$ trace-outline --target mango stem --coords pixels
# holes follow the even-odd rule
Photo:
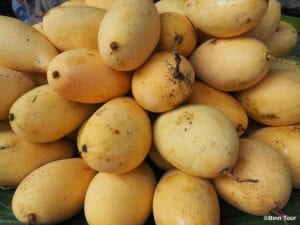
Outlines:
[[[275,215],[276,216],[280,217],[283,222],[285,225],[289,225],[289,224],[285,217],[284,218],[284,214],[283,211],[279,208],[274,208],[270,210],[270,213]]]
[[[299,62],[296,61],[291,59],[285,58],[277,58],[273,56],[269,53],[267,53],[266,56],[267,61],[272,61],[276,62],[280,64],[290,65],[299,67],[300,66]]]
[[[27,219],[28,217],[27,225],[31,225],[35,223],[34,222],[36,221],[36,215],[34,213],[30,213],[29,215],[28,213]]]

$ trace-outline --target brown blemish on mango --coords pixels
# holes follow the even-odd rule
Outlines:
[[[266,118],[272,120],[280,119],[280,117],[278,115],[270,113],[271,114],[262,115],[262,118]]]
[[[82,146],[81,151],[86,153],[88,150],[87,149],[87,145],[85,144],[83,145]]]
[[[36,220],[37,219],[35,214],[33,213],[31,213],[27,215],[28,218],[27,225],[35,224]]]
[[[115,134],[119,135],[120,133],[120,132],[117,128],[115,131],[114,129],[114,134]]]
[[[0,152],[2,150],[6,150],[12,146],[4,145],[6,146],[0,146]]]
[[[184,80],[185,78],[184,74],[181,72],[179,67],[180,67],[181,58],[179,54],[178,53],[174,53],[174,57],[176,64],[174,70],[173,75],[175,79]]]
[[[115,41],[114,41],[110,43],[110,46],[111,50],[115,51],[118,50],[119,46],[117,42]]]
[[[60,74],[59,72],[55,70],[55,71],[52,72],[52,76],[54,79],[59,78]]]
[[[177,33],[174,39],[175,44],[181,44],[183,40],[183,36],[178,34]]]
[[[15,118],[14,114],[13,113],[9,113],[8,118],[9,121],[13,121]]]
[[[212,38],[214,39],[210,40],[208,44],[215,45],[217,44],[217,39],[216,38]]]
[[[245,132],[246,129],[241,125],[243,124],[238,124],[235,128],[238,133],[243,132]]]

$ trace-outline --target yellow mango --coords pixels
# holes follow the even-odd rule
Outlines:
[[[85,119],[91,115],[93,111],[97,106],[95,105],[84,104],[72,102],[65,99],[56,92],[48,85],[42,85],[31,90],[16,100],[10,109],[9,118],[11,126],[14,132],[25,139],[37,143],[51,142],[59,139],[76,129],[83,123]]]
[[[182,55],[186,57],[193,51],[196,46],[197,42],[197,35],[195,29],[192,24],[188,19],[188,18],[181,14],[174,12],[167,12],[165,13],[161,13],[160,15],[161,31],[160,38],[158,43],[157,50],[162,51],[175,51]]]
[[[230,119],[239,135],[241,135],[246,131],[248,124],[248,117],[245,111],[239,102],[232,96],[228,93],[220,91],[209,86],[201,82],[197,81],[194,85],[193,90],[191,94],[185,102],[184,104],[202,104],[211,106],[221,111]]]
[[[12,203],[12,210],[14,215],[20,222],[30,224],[60,224],[76,214],[82,209],[85,195],[89,184],[96,172],[86,165],[83,159],[79,158],[73,158],[69,159],[65,159],[52,162],[38,168],[28,175],[20,184],[17,188],[13,196]]]
[[[7,118],[10,108],[17,99],[28,91],[34,88],[35,84],[33,80],[29,78],[26,74],[15,70],[3,67],[0,67],[0,96],[4,96],[0,98],[0,119],[4,119]]]
[[[87,103],[102,103],[115,97],[121,96],[125,94],[130,90],[131,78],[130,74],[127,72],[116,71],[109,67],[105,64],[97,51],[92,49],[72,49],[64,52],[58,55],[50,62],[47,74],[48,81],[50,86],[61,95],[67,99],[78,102]]]
[[[85,0],[86,5],[99,8],[103,9],[107,9],[105,10],[109,9],[116,0]]]
[[[152,1],[148,0],[116,0],[112,7],[108,10],[103,19],[100,26],[98,36],[98,43],[100,54],[107,65],[119,71],[128,71],[133,70],[142,65],[152,53],[158,42],[160,34],[160,22],[159,15]]]
[[[195,79],[195,75],[193,67],[186,58],[175,52],[164,51],[154,53],[141,67],[134,71],[131,87],[133,96],[140,106],[149,111],[154,112],[165,112],[175,108],[177,106],[186,100],[191,93]]]
[[[300,73],[296,71],[292,71],[277,69],[273,69],[268,71],[267,75],[260,82],[249,88],[241,91],[236,94],[237,99],[244,108],[248,115],[255,120],[263,124],[271,126],[282,126],[300,123]]]
[[[56,7],[50,10],[43,18],[43,28],[45,33],[48,38],[59,50],[63,51],[72,49],[77,48],[87,48],[98,49],[97,41],[98,29],[103,17],[104,17],[106,11],[98,8],[86,6],[70,6],[66,7]]]
[[[151,145],[152,131],[149,118],[146,112],[130,97],[119,97],[111,100],[102,105],[83,125],[79,132],[77,142],[79,151],[84,160],[94,169],[101,172],[112,173],[118,174],[127,172],[135,168],[143,162],[147,155]]]
[[[187,0],[160,0],[155,3],[155,5],[159,13],[172,12],[181,13],[179,14],[185,15],[185,6],[187,2]]]
[[[214,186],[219,196],[227,202],[238,209],[246,213],[257,216],[268,215],[273,210],[277,210],[283,208],[288,201],[292,190],[292,184],[290,171],[288,165],[283,156],[270,146],[260,141],[246,138],[240,138],[240,151],[238,160],[232,170],[233,175],[242,179],[250,179],[257,182],[239,182],[231,177],[229,176],[223,176],[213,179]]]
[[[288,164],[291,171],[293,186],[293,188],[300,188],[300,148],[299,150],[300,142],[300,125],[293,126],[268,127],[262,128],[250,133],[248,136],[249,138],[259,140],[271,146],[276,150],[281,153],[286,160]]]
[[[55,47],[50,43],[46,37],[37,30],[24,22],[14,18],[4,16],[0,16],[0,30],[5,31],[0,34],[0,66],[11,68],[19,71],[34,72],[46,72],[49,63],[58,53]]]
[[[5,132],[0,132],[0,171],[1,169],[0,178],[0,186],[16,186],[30,173],[37,168],[49,162],[61,159],[67,158],[71,158],[73,155],[75,150],[72,143],[68,141],[62,140],[55,141],[50,143],[38,144],[30,142],[20,137],[10,130]]]
[[[89,225],[140,225],[145,223],[151,212],[153,195],[156,184],[156,180],[152,170],[145,162],[141,165],[128,173],[118,175],[107,173],[103,173],[99,172],[93,179],[88,188],[85,199],[84,212]]]
[[[155,223],[157,225],[176,225],[183,224],[212,225],[219,225],[220,221],[220,209],[217,195],[212,185],[209,180],[193,176],[185,173],[179,170],[174,169],[166,172],[159,181],[154,194],[153,203],[153,211]]]

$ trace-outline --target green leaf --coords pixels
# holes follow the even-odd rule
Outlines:
[[[221,207],[221,225],[279,225],[283,225],[283,221],[265,221],[263,217],[257,216],[252,216],[244,213],[232,207],[223,201],[221,199],[220,203]],[[22,225],[15,219],[11,209],[11,200],[13,195],[13,191],[0,191],[0,225]],[[289,221],[289,225],[300,225],[300,190],[293,190],[291,197],[287,205],[283,210],[285,215],[290,216],[296,216],[296,221]],[[84,217],[83,212],[82,212],[75,216],[71,219],[63,223],[62,225],[88,225]],[[145,225],[154,225],[152,216]]]

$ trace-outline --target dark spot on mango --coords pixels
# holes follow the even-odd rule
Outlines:
[[[183,40],[183,37],[181,35],[177,34],[176,35],[174,39],[174,42],[177,44],[181,44]]]
[[[246,21],[247,24],[252,22],[252,19],[248,18]]]
[[[114,134],[118,134],[119,136],[120,132],[117,128],[115,131],[114,129]]]
[[[217,44],[217,40],[218,39],[214,38],[210,40],[208,44],[215,45]]]
[[[184,74],[180,71],[180,66],[181,58],[179,54],[178,53],[174,53],[174,57],[176,65],[174,70],[173,75],[175,79],[184,80],[185,78]]]
[[[35,224],[36,220],[37,220],[36,216],[37,215],[33,213],[29,213],[27,216],[28,221],[27,222],[28,225]]]
[[[52,75],[54,79],[59,78],[60,74],[59,72],[55,70],[55,71],[52,72]]]
[[[88,151],[87,145],[86,144],[82,145],[82,149],[81,147],[82,152],[86,152],[85,153]]]
[[[33,104],[36,100],[39,93],[37,93],[34,97],[32,101]]]
[[[240,124],[238,124],[235,128],[238,133],[240,132],[244,132],[246,129]]]
[[[1,150],[5,150],[11,147],[7,145],[4,146],[0,146],[0,152]]]
[[[291,128],[290,126],[290,131],[293,132],[300,132],[300,126],[292,126]]]
[[[110,43],[110,46],[111,50],[116,51],[119,47],[118,43],[115,41],[114,41]]]
[[[14,114],[13,113],[9,113],[8,118],[9,121],[13,121],[15,118]]]
[[[280,119],[280,117],[274,114],[265,114],[267,115],[263,115],[262,118],[267,118],[272,120],[279,119]]]

